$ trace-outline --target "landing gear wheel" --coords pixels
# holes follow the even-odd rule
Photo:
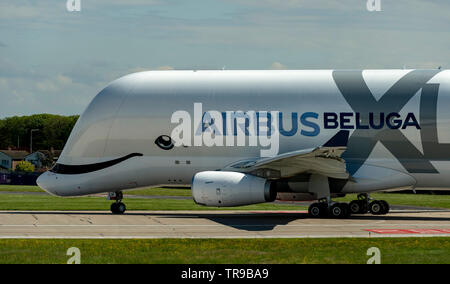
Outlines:
[[[344,216],[342,217],[346,218],[350,217],[351,213],[350,207],[348,203],[341,203],[342,208],[343,206],[344,212]]]
[[[114,214],[117,212],[117,203],[112,203],[110,207],[111,212]]]
[[[126,207],[124,203],[120,202],[116,202],[116,203],[111,204],[111,212],[114,214],[122,214],[126,211]]]
[[[360,213],[362,208],[361,207],[361,202],[358,201],[360,200],[355,200],[351,201],[349,205],[351,213],[354,214],[358,214]]]
[[[317,203],[317,202],[310,205],[308,211],[309,216],[314,218],[318,218],[326,216],[327,212],[327,204],[325,203]]]
[[[346,218],[348,217],[350,212],[349,207],[349,205],[345,203],[336,203],[332,205],[330,209],[330,215],[335,218]]]
[[[111,204],[111,205],[110,209],[113,214],[122,214],[126,211],[126,207],[124,203],[121,202],[123,198],[123,193],[120,191],[116,191],[118,192],[109,192],[108,195],[107,199],[110,200],[115,200],[115,203]]]
[[[352,200],[349,205],[351,214],[363,214],[367,213],[368,209],[367,202],[366,200]]]
[[[378,201],[382,204],[383,208],[382,215],[384,215],[388,214],[390,210],[390,206],[389,206],[388,202],[387,202],[384,200],[380,200]]]
[[[376,215],[382,215],[385,209],[385,208],[384,204],[381,201],[377,200],[373,200],[369,205],[369,210],[371,214]]]

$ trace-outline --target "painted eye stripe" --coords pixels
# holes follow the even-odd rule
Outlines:
[[[169,150],[173,148],[174,146],[174,145],[170,136],[165,135],[161,135],[155,140],[155,144],[159,147],[164,150]]]

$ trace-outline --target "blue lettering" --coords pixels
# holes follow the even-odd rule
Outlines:
[[[306,136],[311,136],[309,137],[316,136],[320,133],[320,128],[318,124],[314,122],[306,120],[309,118],[311,118],[318,119],[319,115],[317,113],[311,112],[305,112],[307,113],[303,113],[300,119],[301,124],[307,127],[312,128],[312,130],[308,131],[302,129],[301,131],[301,135]]]
[[[417,119],[413,113],[408,113],[403,121],[399,113],[394,112],[387,114],[381,112],[376,114],[372,112],[366,114],[347,112],[336,113],[332,112],[323,112],[323,125],[324,129],[381,129],[385,126],[391,129],[405,129],[408,127],[414,127],[420,130],[421,128]],[[315,112],[306,112],[301,114],[299,119],[299,113],[293,112],[286,118],[286,114],[279,112],[279,131],[280,135],[290,137],[295,135],[300,130],[300,135],[311,137],[319,135],[321,129],[318,122],[319,114]],[[227,123],[233,123],[233,135],[237,136],[237,127],[240,127],[247,137],[249,135],[250,117],[244,112],[232,112],[228,113],[232,117],[227,120],[227,112],[221,112],[222,120],[223,135],[227,136]],[[272,135],[272,116],[270,112],[255,112],[256,116],[255,127],[256,125],[256,136],[263,134],[268,136]],[[212,131],[220,136],[220,127],[209,114],[204,112],[201,123],[196,129],[197,134],[208,131]],[[268,122],[262,122],[267,130],[267,133],[260,133],[260,119]],[[286,125],[283,117],[287,120],[291,120],[290,126],[286,130]],[[368,114],[368,121],[364,120]],[[242,120],[238,126],[238,119]],[[355,122],[351,123],[354,116]]]
[[[298,117],[297,113],[293,112],[291,115],[291,122],[292,120],[291,126],[292,124],[291,130],[287,131],[283,128],[283,114],[281,111],[279,114],[279,130],[281,135],[286,136],[292,136],[296,134],[298,130],[298,124],[297,117]]]
[[[222,112],[221,115],[222,113],[223,130],[223,135],[226,136],[227,134],[227,127],[226,112]]]

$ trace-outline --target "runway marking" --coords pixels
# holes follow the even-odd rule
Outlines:
[[[366,231],[375,232],[373,233],[382,234],[450,234],[450,229],[366,229]]]

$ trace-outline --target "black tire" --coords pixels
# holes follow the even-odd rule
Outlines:
[[[362,211],[361,204],[360,200],[352,200],[349,205],[349,209],[352,215],[353,214],[361,214]]]
[[[360,200],[361,209],[360,214],[364,214],[368,213],[369,209],[368,207],[368,203],[367,200]]]
[[[112,203],[110,207],[110,209],[113,214],[117,214],[118,210],[117,207],[117,203]]]
[[[322,217],[323,213],[322,210],[322,206],[318,203],[314,203],[309,206],[308,211],[309,216],[313,218],[318,218]]]
[[[364,214],[368,212],[367,200],[363,200],[359,199],[361,200],[354,200],[350,202],[349,207],[351,214]]]
[[[382,202],[381,202],[378,200],[373,200],[369,205],[369,210],[371,214],[376,215],[382,215],[385,208],[385,207]]]
[[[324,202],[320,202],[319,205],[321,208],[321,217],[325,218],[328,217],[329,213],[329,211],[328,204]]]
[[[120,202],[118,203],[117,204],[117,214],[122,214],[126,211],[126,207],[124,203]]]
[[[317,202],[312,204],[311,204],[308,210],[309,216],[315,218],[322,218],[327,216],[328,214],[328,207],[327,203]]]
[[[343,218],[347,218],[350,217],[351,213],[350,207],[349,204],[345,203],[341,203],[342,209],[343,207],[344,213]]]
[[[390,210],[390,206],[389,206],[388,202],[387,202],[384,200],[380,200],[378,201],[382,204],[383,208],[382,215],[384,215],[388,214]]]
[[[346,214],[346,207],[341,204],[343,203],[334,203],[330,208],[330,213],[331,217],[336,218],[344,218],[348,212]]]

